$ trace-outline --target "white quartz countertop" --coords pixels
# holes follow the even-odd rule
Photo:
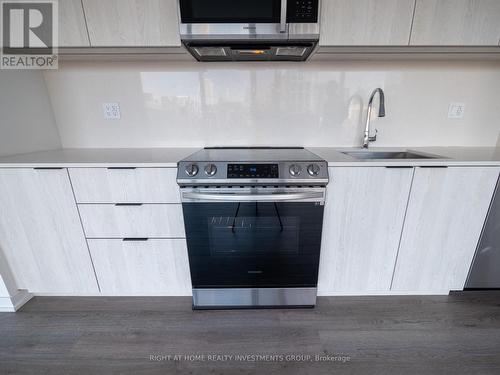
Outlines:
[[[22,154],[0,157],[0,168],[25,167],[119,167],[176,167],[178,162],[201,148],[119,148],[107,149],[101,148],[99,149],[63,149]],[[500,166],[500,148],[488,147],[437,147],[381,148],[371,147],[369,151],[407,151],[435,155],[441,157],[432,159],[409,159],[361,160],[342,153],[344,151],[355,151],[359,148],[320,147],[306,147],[311,151],[326,160],[329,166],[429,166],[437,165],[478,166]]]
[[[363,160],[341,153],[347,151],[363,151],[359,148],[319,147],[310,147],[309,150],[327,161],[329,166],[430,166],[438,166],[442,165],[453,166],[500,166],[500,148],[490,147],[421,147],[399,148],[383,148],[371,147],[368,151],[404,151],[415,152],[421,154],[430,154],[439,158],[425,159],[386,159],[382,160],[372,159],[367,159]]]
[[[177,162],[185,158],[201,148],[118,148],[108,149],[102,148],[88,149],[63,149],[14,155],[0,158],[0,167],[4,168],[9,167],[106,167],[110,166],[145,167],[177,167]]]

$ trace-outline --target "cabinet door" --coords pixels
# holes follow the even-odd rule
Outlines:
[[[446,293],[451,290],[462,290],[464,285],[498,178],[500,169],[495,167],[451,167],[447,168],[417,168],[415,174],[408,206],[392,287],[393,291],[436,293]]]
[[[19,288],[42,293],[97,293],[98,288],[90,257],[66,169],[54,170],[12,169],[0,169],[0,245],[14,274]]]
[[[408,45],[414,7],[414,0],[327,0],[322,2],[320,44],[322,46],[339,46],[343,45],[356,46],[363,45],[367,46],[380,45]]]
[[[500,39],[500,1],[496,0],[417,0],[410,45],[447,45],[498,46]]]
[[[358,294],[368,294],[372,292],[388,292],[390,287],[413,173],[413,168],[355,167],[329,167],[330,182],[327,189],[318,288],[321,294],[351,293]]]
[[[81,218],[87,238],[123,238],[127,237],[152,238],[184,238],[185,236],[182,206],[179,204],[143,204],[139,206],[131,205],[96,204],[81,204],[79,207]]]
[[[153,47],[180,46],[180,41],[177,4],[177,0],[83,0],[90,40],[92,47]]]
[[[148,168],[126,169],[92,168],[70,168],[69,172],[77,203],[180,203],[180,192],[176,180],[177,172],[177,168]]]
[[[90,44],[85,21],[81,0],[64,0],[58,2],[59,14],[59,47],[90,47]]]
[[[186,243],[184,239],[150,239],[146,241],[124,241],[120,239],[94,239],[88,241],[101,289],[104,294],[119,295],[191,295],[191,283]]]

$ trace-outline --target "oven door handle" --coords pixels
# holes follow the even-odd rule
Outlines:
[[[242,202],[271,201],[269,202],[284,201],[295,201],[315,199],[320,200],[324,198],[324,192],[306,192],[286,193],[264,194],[248,194],[214,193],[182,192],[182,197],[186,199],[199,200]]]

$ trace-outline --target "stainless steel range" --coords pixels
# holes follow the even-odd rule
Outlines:
[[[315,306],[326,186],[328,182],[327,162],[303,148],[206,148],[179,162],[177,181],[180,185],[193,291],[193,309],[212,308],[275,307],[283,306],[310,307]]]

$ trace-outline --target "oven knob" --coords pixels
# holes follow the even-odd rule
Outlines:
[[[307,167],[307,171],[309,175],[314,176],[318,176],[320,172],[320,167],[316,164],[311,164]]]
[[[214,176],[216,174],[217,170],[217,169],[216,165],[212,164],[207,164],[204,169],[206,175],[210,176]]]
[[[289,171],[290,175],[295,176],[299,176],[302,170],[301,166],[297,164],[293,164],[289,167]]]
[[[193,177],[197,175],[199,170],[198,166],[195,164],[190,164],[186,166],[185,171],[188,176]]]

